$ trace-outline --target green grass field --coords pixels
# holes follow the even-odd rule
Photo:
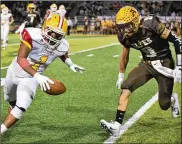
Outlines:
[[[121,91],[116,89],[115,85],[117,78],[119,67],[119,57],[112,57],[115,55],[119,55],[121,52],[121,45],[116,45],[105,48],[76,54],[69,57],[77,64],[84,67],[86,70],[83,74],[79,73],[74,73],[63,63],[59,59],[55,60],[45,72],[44,75],[60,80],[67,86],[67,92],[64,94],[56,97],[50,96],[43,92],[38,88],[36,96],[32,104],[21,120],[4,135],[2,139],[2,143],[103,143],[109,136],[100,126],[100,119],[110,120],[115,118],[116,110],[119,96]],[[141,118],[137,123],[136,123],[119,139],[117,143],[181,143],[181,118],[172,119],[171,110],[162,111],[156,102]],[[75,52],[96,47],[118,42],[116,36],[67,36],[68,41],[70,44],[70,52]],[[157,92],[157,85],[155,80],[151,80],[145,85],[134,92],[130,99],[130,103],[124,121],[125,122],[142,106]],[[14,44],[1,51],[1,67],[8,66],[17,53],[19,40],[17,35],[13,34],[9,36],[9,44]],[[140,54],[139,51],[133,50],[131,52],[130,59],[125,76],[126,78],[129,71],[138,64],[140,60],[139,58]],[[3,99],[3,90],[1,87],[1,109],[3,119],[7,113],[8,105]],[[181,105],[181,84],[175,84],[174,91],[178,93],[180,102]],[[1,77],[5,77],[6,73],[6,69],[1,71]],[[91,57],[88,57],[89,54],[95,54]]]

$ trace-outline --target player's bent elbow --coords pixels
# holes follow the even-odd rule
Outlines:
[[[20,67],[24,68],[30,65],[30,64],[26,58],[21,57],[17,57],[17,62],[20,66]]]

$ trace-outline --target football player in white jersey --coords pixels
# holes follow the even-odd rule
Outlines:
[[[4,7],[2,10],[1,17],[1,35],[2,45],[2,49],[6,49],[5,48],[7,45],[8,36],[9,32],[9,28],[10,26],[14,21],[13,17],[11,13],[8,13],[9,10],[8,7]]]
[[[46,12],[46,15],[44,16],[44,20],[48,18],[50,16],[52,15],[50,14],[54,14],[57,13],[57,6],[54,2],[52,5],[51,3],[50,10],[49,8]]]
[[[21,38],[22,37],[18,55],[12,62],[8,68],[4,86],[4,96],[5,100],[9,103],[11,108],[3,123],[1,125],[1,136],[5,132],[21,118],[24,112],[28,109],[31,104],[33,99],[34,99],[36,90],[38,85],[40,84],[41,90],[45,91],[50,88],[48,82],[53,84],[54,82],[47,77],[42,75],[42,74],[49,64],[51,64],[56,58],[60,58],[64,63],[68,65],[70,69],[74,72],[80,72],[84,71],[84,68],[77,65],[72,62],[68,55],[69,47],[69,43],[65,40],[64,36],[67,30],[67,24],[66,19],[58,14],[54,14],[52,17],[45,20],[43,25],[42,30],[38,28],[25,28],[21,34]]]
[[[65,6],[64,5],[60,5],[59,8],[60,9],[56,11],[62,16],[65,16],[67,11],[65,10]]]

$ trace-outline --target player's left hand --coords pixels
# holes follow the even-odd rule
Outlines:
[[[72,64],[70,67],[70,68],[73,72],[77,72],[84,73],[82,72],[86,70],[82,67],[75,64]]]
[[[177,83],[181,83],[182,79],[182,75],[181,77],[182,73],[182,66],[176,66],[176,67],[173,72],[174,81]]]
[[[119,73],[118,75],[118,79],[116,83],[116,87],[119,89],[121,89],[121,86],[124,80],[124,73]]]

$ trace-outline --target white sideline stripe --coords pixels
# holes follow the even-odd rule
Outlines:
[[[119,45],[119,43],[112,43],[110,44],[101,46],[93,48],[88,48],[90,49],[83,50],[76,52],[71,53],[68,55],[72,55],[85,52],[90,51],[96,50],[99,49],[105,48],[110,46]]]
[[[6,69],[10,66],[5,66],[7,67],[2,67],[1,70]]]
[[[99,49],[105,48],[110,46],[119,45],[119,43],[112,43],[110,44],[101,46],[93,48],[85,49],[87,50],[82,50],[77,52],[73,52],[68,55],[72,55],[85,52]],[[5,66],[7,67],[2,67],[1,70],[6,69],[10,66]]]
[[[113,58],[119,57],[119,55],[113,55]]]
[[[12,44],[8,44],[7,47],[10,46],[20,45],[20,43],[16,43]]]
[[[91,57],[95,55],[93,54],[88,54],[87,57]]]
[[[137,120],[140,119],[141,116],[155,103],[158,99],[158,93],[156,93],[153,97],[140,108],[134,115],[130,118],[129,119],[126,123],[123,123],[125,124],[121,126],[121,130],[119,135],[118,137],[110,136],[105,142],[104,140],[104,144],[108,144],[106,143],[112,144],[116,142],[134,123],[136,123]]]

